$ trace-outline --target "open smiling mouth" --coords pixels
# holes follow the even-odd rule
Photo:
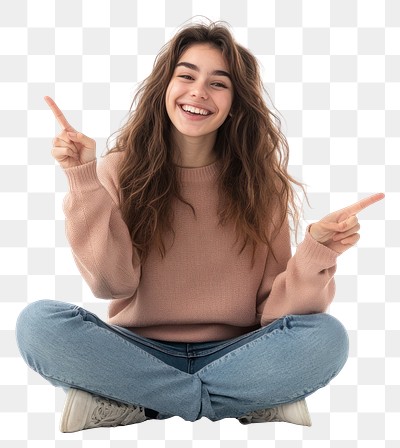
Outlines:
[[[207,116],[212,115],[212,112],[208,110],[184,104],[179,107],[186,113],[192,115],[203,116]]]

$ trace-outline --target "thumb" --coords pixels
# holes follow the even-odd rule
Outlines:
[[[92,139],[80,132],[67,132],[68,135],[70,139],[74,142],[82,144],[85,147],[89,149],[95,149],[96,145],[96,141]]]

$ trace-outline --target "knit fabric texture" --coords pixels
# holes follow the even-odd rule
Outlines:
[[[142,336],[153,339],[191,343],[234,338],[268,324],[287,314],[307,314],[325,312],[333,299],[335,290],[334,276],[338,254],[314,240],[308,231],[292,257],[289,226],[286,222],[272,242],[273,256],[266,246],[259,244],[252,264],[252,248],[248,247],[240,253],[241,245],[237,241],[233,225],[220,225],[217,212],[219,201],[218,184],[219,162],[200,168],[178,168],[182,185],[181,194],[193,207],[195,211],[177,199],[174,203],[174,235],[165,235],[166,255],[163,259],[156,247],[152,248],[146,262],[141,265],[133,248],[130,235],[119,208],[120,198],[117,174],[117,166],[122,153],[111,153],[102,158],[80,166],[64,170],[70,187],[63,204],[66,221],[66,234],[80,273],[96,297],[109,300],[109,323],[125,327]]]

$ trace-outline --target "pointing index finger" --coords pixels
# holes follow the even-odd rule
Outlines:
[[[345,208],[344,211],[350,215],[355,215],[371,205],[383,199],[386,196],[382,193],[378,193],[363,199]]]
[[[62,128],[67,131],[75,131],[75,130],[69,123],[62,112],[56,104],[53,99],[48,96],[45,96],[44,98],[46,102],[52,111],[55,117]]]

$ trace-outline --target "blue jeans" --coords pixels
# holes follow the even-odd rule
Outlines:
[[[300,400],[328,384],[341,370],[348,358],[348,335],[342,324],[329,314],[289,315],[277,320],[267,326],[233,339],[218,341],[194,343],[165,342],[142,337],[122,327],[108,325],[92,313],[77,306],[57,301],[43,300],[28,305],[21,313],[17,321],[16,336],[21,355],[29,366],[52,384],[66,389],[71,387],[80,389],[125,403],[139,405],[157,412],[160,419],[178,416],[187,421],[195,421],[203,417],[216,421],[226,418],[237,418],[250,412]]]

